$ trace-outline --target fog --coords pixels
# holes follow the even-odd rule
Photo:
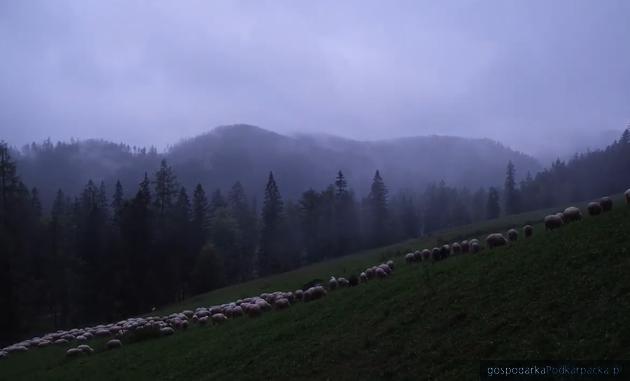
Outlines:
[[[33,1],[5,0],[0,3],[0,137],[17,146],[42,139],[101,138],[133,144],[164,147],[222,124],[247,123],[282,133],[328,133],[356,139],[374,139],[433,134],[491,138],[544,159],[610,143],[630,121],[630,3],[626,1],[368,1],[268,1]]]

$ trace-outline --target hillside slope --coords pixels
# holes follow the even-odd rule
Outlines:
[[[605,215],[593,217],[548,233],[538,224],[533,238],[480,254],[456,257],[442,262],[407,265],[399,257],[394,275],[385,281],[372,281],[359,287],[334,291],[322,300],[298,304],[285,311],[269,313],[258,319],[233,320],[219,327],[193,328],[170,337],[126,345],[120,350],[104,352],[102,343],[93,343],[99,353],[77,359],[65,359],[63,348],[49,348],[16,355],[0,364],[0,379],[69,380],[146,380],[285,379],[427,379],[456,380],[478,379],[478,359],[630,359],[630,276],[630,209],[623,205]],[[253,295],[260,288],[272,290],[281,285],[296,287],[309,279],[300,278],[293,272],[219,291],[220,297]],[[338,275],[362,268],[367,257],[373,261],[411,247],[427,247],[435,243],[426,240],[355,257],[320,270],[334,271]],[[468,237],[474,227],[442,234],[443,238]],[[212,293],[200,297],[190,303],[210,302]],[[320,273],[322,279],[330,273]]]

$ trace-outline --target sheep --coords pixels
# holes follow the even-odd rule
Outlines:
[[[268,311],[272,309],[272,306],[267,301],[260,299],[259,298],[256,302],[256,304],[260,307],[262,311]]]
[[[82,344],[84,345],[81,345],[77,346],[77,349],[81,350],[83,353],[88,354],[88,355],[93,353],[95,351],[88,345]]]
[[[434,247],[431,252],[432,259],[435,261],[437,261],[441,259],[440,250],[439,248],[435,247]]]
[[[42,348],[50,345],[51,343],[51,342],[47,340],[43,340],[37,343],[37,347]]]
[[[478,253],[481,249],[481,247],[478,241],[475,241],[470,243],[471,251],[473,253]]]
[[[337,279],[340,287],[348,287],[349,285],[349,281],[345,278],[341,277]]]
[[[440,249],[440,259],[444,259],[448,258],[449,255],[451,250],[450,245],[446,244],[444,244]]]
[[[579,208],[572,206],[567,208],[566,208],[562,214],[563,214],[565,222],[569,222],[578,221],[582,219],[582,214]]]
[[[417,251],[413,252],[413,257],[415,262],[421,262],[422,260],[422,252],[419,250],[415,250]]]
[[[275,301],[275,308],[279,310],[288,308],[290,305],[290,303],[288,299],[284,298],[280,298],[276,300]]]
[[[120,340],[116,339],[111,339],[113,340],[109,340],[106,344],[106,348],[109,349],[114,349],[122,347],[122,343]]]
[[[626,204],[630,205],[630,189],[627,189],[624,193],[625,201],[626,199]]]
[[[394,268],[394,262],[393,260],[388,260],[386,263],[392,271]]]
[[[525,238],[528,238],[532,236],[533,234],[533,226],[529,225],[525,225],[522,227],[523,233]]]
[[[607,196],[605,196],[601,198],[599,202],[601,205],[603,213],[611,210],[613,206],[613,202],[611,198]]]
[[[460,245],[461,247],[462,253],[469,253],[470,251],[470,244],[468,240],[463,240],[465,241],[461,241]]]
[[[415,253],[410,252],[405,255],[405,259],[406,263],[410,264],[416,262],[416,258],[414,254]]]
[[[487,246],[491,249],[497,247],[502,246],[507,244],[507,241],[503,235],[499,233],[494,233],[487,236],[486,241]]]
[[[320,285],[309,288],[305,293],[304,296],[304,302],[319,299],[325,296],[326,294],[326,290]]]
[[[245,313],[250,317],[253,318],[260,316],[262,314],[262,310],[259,305],[258,305],[254,303],[252,304],[245,304],[243,305]]]
[[[423,249],[421,253],[423,260],[429,260],[431,257],[431,251],[427,249]]]
[[[160,329],[160,334],[164,336],[168,336],[173,334],[175,332],[173,328],[171,327],[163,327],[161,328]]]
[[[518,237],[518,231],[512,228],[507,231],[507,234],[509,241],[517,241]]]
[[[83,353],[80,349],[76,348],[71,348],[66,351],[66,356],[69,357],[76,357],[82,354]]]
[[[391,274],[392,270],[392,268],[388,265],[385,263],[382,264],[377,267],[380,268],[384,270],[388,275]]]
[[[367,268],[365,272],[368,279],[372,279],[374,278],[376,274],[375,273],[375,269],[371,268]]]
[[[461,253],[462,249],[461,245],[458,243],[456,242],[451,244],[451,247],[453,255],[457,255]]]
[[[386,278],[388,275],[388,273],[380,267],[379,266],[376,270],[376,276],[377,278],[382,279]]]
[[[213,324],[221,324],[228,320],[227,316],[225,314],[221,313],[216,313],[218,314],[213,314],[211,317]]]
[[[588,202],[587,208],[589,215],[594,216],[601,214],[603,209],[601,204],[598,202],[590,202],[589,204]]]
[[[68,340],[61,338],[63,339],[58,339],[53,342],[56,345],[60,345],[68,343]]]
[[[8,353],[5,351],[0,351],[0,360],[8,358]]]
[[[202,316],[204,317],[200,317],[197,322],[200,325],[207,325],[207,324],[209,317],[207,316]]]
[[[553,230],[557,228],[562,226],[564,223],[562,218],[556,214],[552,215],[548,215],[544,218],[545,230]]]
[[[361,282],[364,283],[366,283],[368,281],[368,277],[366,273],[367,272],[361,272],[359,277]]]
[[[299,289],[295,291],[294,294],[296,300],[303,300],[303,290]]]

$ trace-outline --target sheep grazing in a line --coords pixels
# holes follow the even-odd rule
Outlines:
[[[375,269],[373,268],[367,268],[365,272],[368,279],[372,279],[374,278],[376,274],[375,273]]]
[[[361,272],[359,277],[360,277],[361,282],[365,283],[366,282],[368,281],[368,277],[366,273],[367,272]]]
[[[344,277],[340,277],[339,279],[338,277],[338,282],[340,287],[348,287],[349,285],[349,281],[345,278]]]
[[[450,255],[451,249],[450,245],[446,244],[445,244],[441,247],[440,252],[440,258],[442,259],[446,259]]]
[[[533,226],[531,225],[524,225],[522,229],[523,231],[524,237],[527,238],[532,237],[533,233]]]
[[[579,208],[572,206],[567,208],[566,208],[563,213],[564,218],[565,222],[569,222],[578,221],[582,219],[582,214]]]
[[[458,243],[456,242],[451,244],[451,247],[453,255],[457,255],[461,253],[462,249],[461,245]]]
[[[507,244],[507,240],[506,239],[502,234],[498,233],[494,233],[487,236],[486,241],[487,246],[491,249],[496,247],[503,246]]]
[[[394,268],[394,262],[393,260],[388,260],[386,263],[392,271]]]
[[[406,263],[410,264],[416,262],[416,260],[415,256],[413,252],[412,252],[405,254],[405,259]]]
[[[465,240],[460,243],[462,253],[469,253],[470,251],[470,244],[468,240]]]
[[[518,231],[512,228],[507,231],[507,234],[509,241],[517,241],[518,239]]]
[[[432,259],[435,261],[439,261],[441,258],[440,252],[440,248],[434,247],[431,252]]]
[[[613,205],[613,201],[610,197],[606,196],[605,196],[601,198],[599,202],[602,208],[602,211],[605,212],[612,210]]]
[[[296,300],[303,300],[303,290],[299,289],[295,291],[294,294]]]
[[[587,208],[589,215],[594,216],[599,215],[601,214],[603,210],[602,205],[598,202],[590,202],[589,204],[588,202]]]
[[[377,278],[382,279],[386,278],[388,275],[388,273],[381,267],[377,267],[377,268],[375,272]]]
[[[474,241],[470,243],[471,251],[473,253],[478,253],[481,251],[481,247],[479,242],[478,241]]]
[[[414,260],[416,262],[421,262],[422,260],[422,252],[419,250],[415,250],[417,251],[413,252]]]
[[[382,268],[388,275],[392,273],[393,268],[388,265],[387,263],[382,263],[384,264],[379,265],[378,268]]]
[[[199,325],[207,325],[209,317],[208,316],[204,316],[197,319],[199,320],[197,321]]]
[[[421,255],[424,261],[426,261],[430,259],[431,257],[431,251],[428,249],[423,249],[421,253]]]
[[[163,327],[161,328],[160,329],[160,334],[164,336],[168,336],[173,334],[175,332],[173,328],[171,327]]]
[[[120,340],[116,339],[111,339],[113,340],[109,340],[106,344],[106,348],[109,349],[114,349],[122,347],[122,343]]]
[[[562,218],[556,214],[552,215],[548,215],[544,218],[545,230],[553,230],[557,228],[562,226],[564,223]]]
[[[627,189],[624,193],[625,201],[626,199],[626,204],[630,205],[630,189]]]
[[[328,283],[329,283],[329,288],[330,290],[334,290],[338,287],[339,283],[337,279],[333,276],[331,276],[331,277]]]

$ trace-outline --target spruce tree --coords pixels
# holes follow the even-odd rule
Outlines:
[[[154,184],[155,192],[155,197],[154,202],[156,210],[159,216],[162,217],[173,207],[178,191],[178,186],[175,174],[172,169],[167,163],[165,159],[163,159],[159,170],[155,174]]]
[[[282,233],[284,221],[283,210],[283,202],[272,172],[270,172],[267,184],[265,190],[261,221],[262,225],[258,257],[258,269],[261,275],[266,275],[279,270],[283,267],[281,261],[283,247],[282,238]]]
[[[379,246],[388,243],[390,235],[388,223],[388,201],[387,199],[388,191],[380,175],[380,172],[377,170],[374,176],[370,192],[367,199],[367,218],[369,219],[370,223],[368,227],[368,240],[372,246]]]
[[[510,160],[507,165],[506,172],[506,176],[504,186],[504,209],[506,215],[514,214],[519,212],[518,197],[518,192],[516,188],[515,173],[515,168],[512,162]]]
[[[494,187],[490,187],[488,191],[488,197],[486,205],[486,219],[494,219],[499,217],[500,213],[499,194],[498,190]]]

